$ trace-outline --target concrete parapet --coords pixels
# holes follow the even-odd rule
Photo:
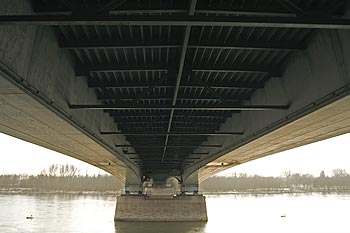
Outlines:
[[[145,221],[162,222],[181,221],[194,222],[207,221],[206,201],[204,195],[186,195],[176,196],[171,199],[150,199],[149,197],[141,195],[123,195],[117,197],[117,200],[115,216],[115,221]]]

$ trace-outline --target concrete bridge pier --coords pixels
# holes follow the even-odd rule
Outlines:
[[[136,221],[170,222],[183,221],[203,222],[207,221],[206,201],[203,195],[198,194],[198,177],[197,173],[189,177],[191,179],[178,179],[181,183],[179,188],[174,185],[169,185],[174,182],[168,182],[169,178],[162,181],[157,179],[150,182],[147,181],[141,186],[126,184],[125,194],[117,197],[117,201],[115,215],[115,221],[127,221],[131,222]],[[142,191],[137,188],[142,186]]]
[[[183,195],[187,193],[191,193],[198,194],[199,188],[198,171],[195,172],[183,180],[181,184],[181,192]]]

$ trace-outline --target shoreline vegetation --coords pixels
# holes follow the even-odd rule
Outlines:
[[[0,195],[48,195],[62,194],[67,195],[94,195],[111,196],[115,196],[122,195],[123,191],[79,191],[55,190],[42,190],[19,188],[11,188],[7,189],[1,188],[0,191]],[[305,194],[350,194],[350,189],[346,190],[253,190],[239,191],[217,192],[205,192],[201,191],[200,193],[206,195],[267,195],[290,194],[292,195]]]
[[[230,176],[213,176],[204,181],[200,185],[200,192],[208,195],[215,194],[225,195],[226,194],[286,194],[323,193],[350,193],[350,176],[344,169],[334,169],[331,176],[326,176],[323,170],[319,176],[315,177],[309,174],[292,173],[288,171],[284,172],[282,176],[278,177],[266,177],[255,175],[251,176],[246,174],[233,174]],[[92,195],[115,195],[121,194],[125,185],[110,175],[106,175],[84,176],[79,174],[79,170],[75,167],[71,165],[51,165],[47,170],[43,170],[40,175],[0,175],[0,194],[69,194]]]

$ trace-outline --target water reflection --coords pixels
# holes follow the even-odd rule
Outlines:
[[[157,232],[178,233],[192,233],[205,232],[206,224],[207,223],[180,222],[171,222],[163,223],[153,222],[155,223],[149,222],[141,222],[137,223],[127,222],[116,222],[115,225],[115,233],[153,233]]]
[[[115,202],[115,196],[57,194],[27,195],[6,195],[0,194],[0,233],[14,233],[21,232],[44,233],[48,232],[53,233],[93,233],[97,232],[110,233],[183,233],[229,233],[236,232],[243,233],[262,232],[271,233],[290,233],[294,232],[313,233],[325,233],[334,232],[350,233],[349,223],[350,194],[334,194],[326,195],[318,193],[304,194],[264,195],[207,195],[208,223],[170,222],[165,223],[149,222],[114,222]],[[25,218],[30,215],[35,217],[31,220]]]

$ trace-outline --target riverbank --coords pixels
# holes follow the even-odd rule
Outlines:
[[[243,191],[213,192],[201,192],[202,194],[207,195],[265,195],[288,194],[310,194],[314,193],[323,194],[332,194],[337,193],[341,194],[344,193],[349,194],[350,190],[334,190],[336,189],[330,190],[299,190],[295,189],[291,190],[286,189],[282,190],[253,190]],[[29,194],[27,195],[36,194],[61,194],[82,195],[96,195],[115,196],[120,195],[123,191],[76,191],[54,190],[33,189],[27,188],[5,188],[0,189],[0,194],[5,194],[9,195],[14,194]]]
[[[105,195],[116,196],[121,194],[121,191],[75,191],[55,190],[41,190],[26,188],[11,188],[9,189],[0,189],[0,194],[63,194],[82,195]]]

